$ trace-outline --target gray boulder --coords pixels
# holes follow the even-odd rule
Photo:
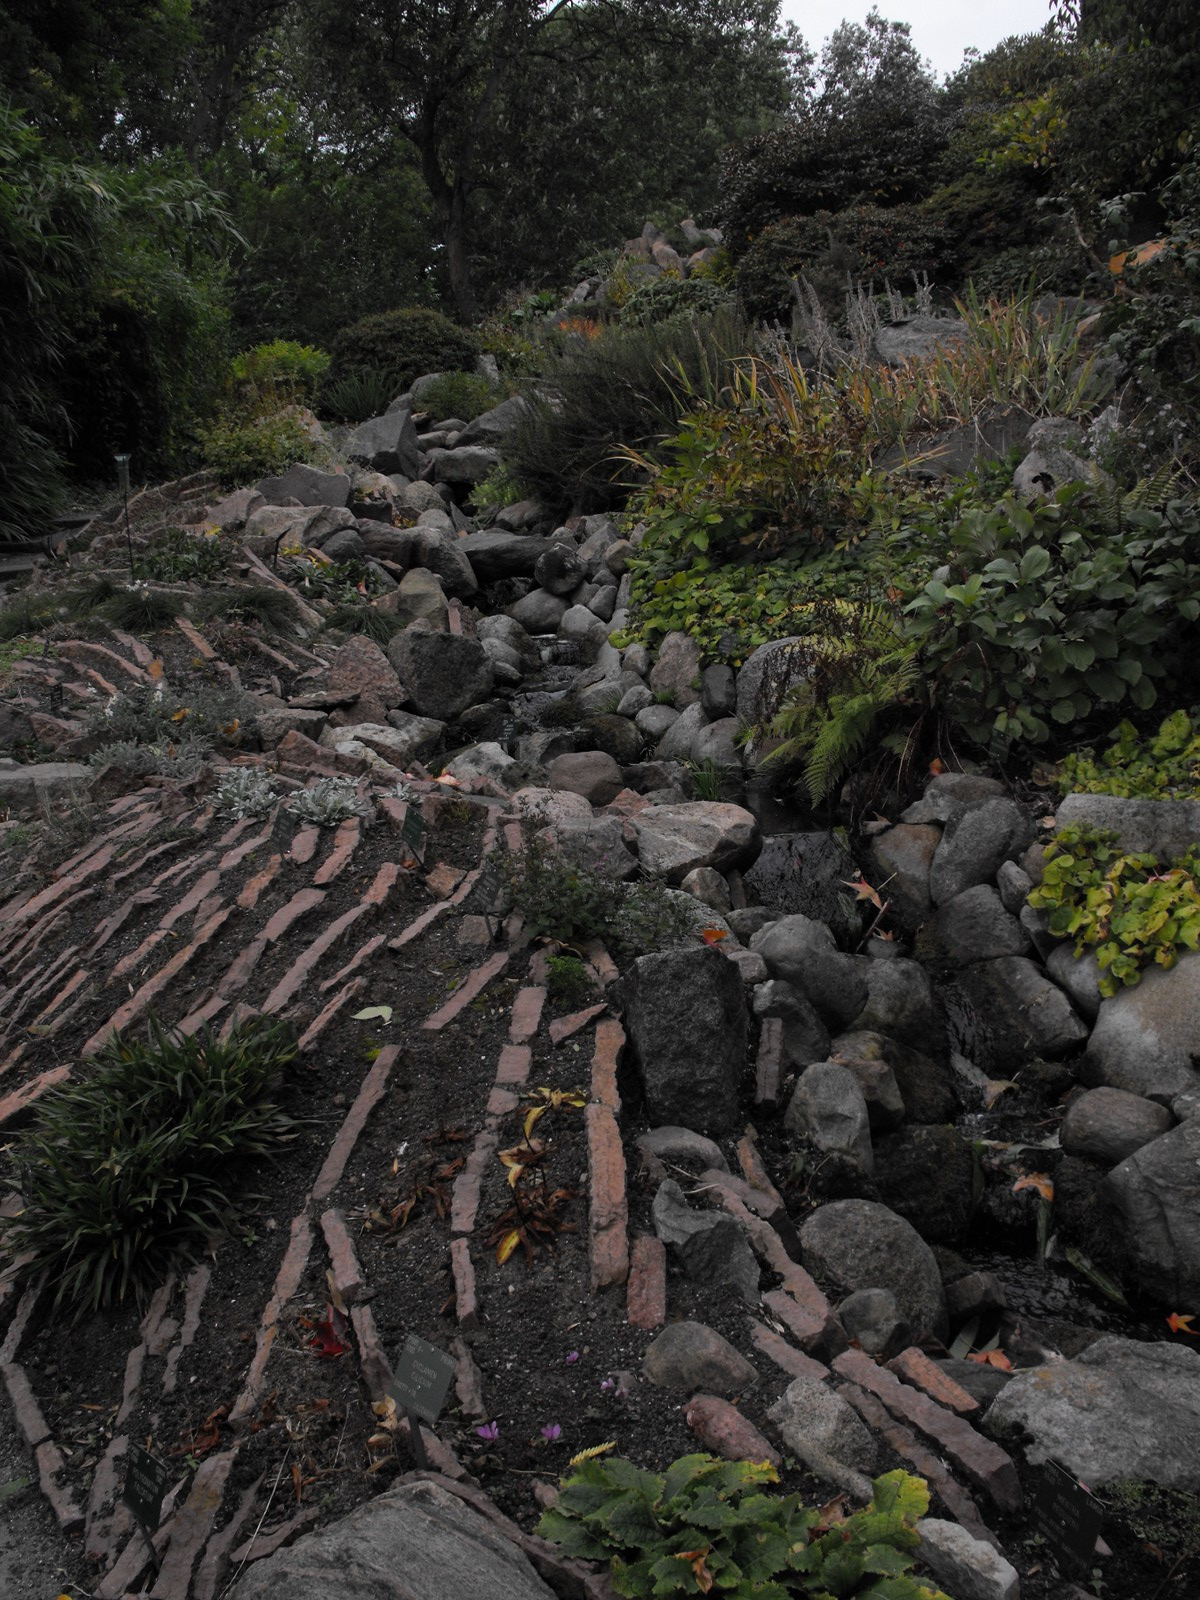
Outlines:
[[[958,1522],[927,1518],[916,1523],[920,1539],[919,1558],[933,1574],[938,1583],[959,1600],[1019,1600],[1020,1581],[1018,1572],[1000,1551],[984,1540],[976,1538]]]
[[[501,445],[509,432],[517,423],[528,408],[528,402],[519,396],[512,396],[473,419],[459,434],[457,445],[463,447],[481,445],[496,448]]]
[[[951,1121],[957,1110],[951,1067],[912,1047],[878,1032],[868,1031],[849,1031],[833,1039],[830,1051],[831,1057],[849,1066],[861,1080],[884,1064],[891,1069],[908,1117],[916,1123],[935,1124]]]
[[[1168,1104],[1177,1095],[1200,1089],[1197,1055],[1200,1050],[1200,953],[1187,952],[1170,971],[1151,965],[1135,988],[1125,988],[1101,1003],[1096,1023],[1089,1040],[1081,1075],[1087,1085],[1119,1088]]]
[[[915,825],[938,824],[943,825],[966,806],[987,799],[1005,796],[1007,792],[1004,785],[998,780],[975,774],[950,772],[936,775],[930,780],[921,799],[909,806],[901,815],[902,823]]]
[[[1200,1304],[1200,1133],[1200,1119],[1190,1118],[1142,1147],[1115,1167],[1103,1182],[1102,1192],[1115,1206],[1123,1236],[1124,1252],[1138,1285],[1172,1308]]]
[[[568,607],[567,600],[539,587],[516,601],[507,608],[507,615],[518,623],[531,636],[554,634]]]
[[[940,906],[974,885],[992,882],[1002,861],[1019,857],[1034,839],[1033,824],[1020,806],[1006,797],[994,797],[969,804],[951,816],[934,856],[930,871],[930,892],[934,903]]]
[[[592,806],[606,806],[624,787],[620,768],[609,754],[599,751],[583,751],[560,755],[549,763],[547,770],[551,789],[568,790],[585,797]]]
[[[830,1058],[830,1035],[812,1004],[799,988],[783,979],[770,979],[754,988],[752,1002],[755,1017],[778,1017],[782,1023],[784,1056],[790,1065],[801,1069]],[[735,912],[731,921],[740,937],[747,936],[733,920],[740,915]]]
[[[1099,985],[1101,973],[1096,955],[1089,949],[1077,958],[1070,944],[1062,944],[1050,950],[1045,959],[1048,974],[1065,993],[1081,1016],[1093,1025],[1098,1018],[1103,1000]]]
[[[436,574],[423,567],[413,567],[405,574],[396,588],[385,596],[379,608],[393,615],[405,626],[417,620],[426,621],[438,631],[448,631],[448,605],[446,595]]]
[[[413,531],[415,535],[412,564],[422,566],[435,573],[447,594],[467,598],[474,596],[478,587],[477,579],[463,548],[465,542],[435,526],[419,524]]]
[[[897,1354],[911,1343],[911,1330],[900,1315],[893,1295],[886,1289],[870,1288],[857,1291],[846,1297],[837,1307],[837,1317],[846,1335],[868,1354],[878,1358]]]
[[[585,578],[585,565],[574,549],[568,544],[556,542],[547,545],[543,542],[533,570],[536,583],[553,594],[569,596]]]
[[[469,533],[461,541],[461,547],[481,585],[487,585],[507,578],[531,576],[537,560],[545,546],[541,539],[493,527]]]
[[[857,942],[863,932],[851,891],[847,887],[857,868],[845,845],[828,830],[767,835],[757,860],[745,875],[747,892],[752,898],[772,907],[778,916],[800,914],[829,926],[837,940]]]
[[[866,1102],[856,1076],[842,1064],[826,1061],[810,1065],[800,1077],[785,1114],[785,1126],[794,1136],[807,1137],[818,1150],[851,1156],[865,1174],[874,1171],[874,1161]]]
[[[1053,1459],[1094,1489],[1113,1479],[1140,1479],[1187,1491],[1200,1490],[1200,1456],[1195,1443],[1200,1431],[1200,1352],[1169,1343],[1147,1343],[1110,1335],[1088,1346],[1075,1359],[1015,1373],[984,1417],[985,1430],[1002,1439],[1019,1430],[1026,1439],[1025,1455],[1033,1464]]]
[[[678,1184],[669,1179],[660,1184],[652,1209],[655,1230],[659,1238],[674,1249],[686,1273],[696,1284],[713,1289],[732,1288],[750,1306],[756,1305],[759,1297],[759,1269],[754,1255],[740,1227],[731,1217],[719,1213],[698,1211],[689,1206]]]
[[[637,839],[638,854],[646,873],[677,884],[696,867],[712,867],[721,872],[749,864],[759,849],[760,837],[757,819],[742,807],[718,802],[692,802],[679,806],[650,806],[631,819]]]
[[[735,717],[726,717],[710,723],[700,729],[691,743],[689,760],[697,764],[710,763],[730,770],[740,768],[742,762],[741,753],[736,741],[740,726]]]
[[[757,648],[738,672],[736,690],[736,714],[743,725],[748,727],[772,718],[778,710],[788,689],[811,675],[807,656],[803,649],[806,642],[795,636],[768,643]]]
[[[264,478],[257,486],[257,491],[267,504],[278,506],[293,500],[304,506],[322,505],[343,508],[348,506],[351,493],[350,478],[344,473],[326,472],[305,464],[295,464],[282,475]]]
[[[895,909],[903,925],[909,928],[919,927],[929,915],[933,907],[929,884],[931,865],[941,839],[941,828],[936,826],[903,822],[874,836],[869,843],[869,857],[873,882],[886,884],[883,894]]]
[[[671,692],[673,705],[681,711],[691,705],[700,703],[701,654],[699,645],[688,635],[679,631],[667,634],[660,644],[656,660],[649,677],[650,688],[655,694]]]
[[[293,544],[319,548],[330,535],[341,529],[355,529],[355,520],[349,509],[319,505],[288,507],[264,505],[248,516],[245,530],[247,538],[268,541],[276,545]]]
[[[800,1230],[804,1266],[820,1280],[846,1293],[877,1286],[891,1291],[901,1315],[912,1329],[915,1342],[929,1337],[944,1338],[948,1326],[942,1280],[933,1251],[912,1226],[885,1206],[871,1201],[853,1199],[830,1202],[811,1215]]]
[[[1060,1144],[1066,1152],[1111,1166],[1116,1165],[1171,1129],[1175,1120],[1170,1110],[1152,1101],[1115,1088],[1102,1087],[1083,1092],[1070,1101],[1060,1129]]]
[[[712,664],[701,671],[701,702],[707,716],[714,720],[736,715],[736,676],[732,668],[724,664]]]
[[[850,956],[837,950],[833,934],[825,924],[798,913],[780,919],[752,937],[750,948],[763,956],[772,977],[781,978],[803,992],[825,1019],[832,1017],[844,1026],[860,1014],[868,999],[867,971],[873,964],[867,958]]]
[[[879,1456],[875,1439],[850,1405],[819,1378],[800,1377],[793,1380],[767,1415],[789,1450],[820,1476],[828,1476],[830,1463],[867,1475],[874,1471]]]
[[[492,662],[477,640],[461,635],[422,631],[414,627],[394,636],[387,645],[388,658],[406,688],[409,701],[419,714],[443,721],[451,720],[468,707],[488,698],[493,688],[494,674]]]
[[[406,770],[413,761],[424,761],[437,748],[445,729],[444,722],[392,710],[387,723],[363,723],[325,729],[318,740],[323,746],[355,755],[371,752],[393,767]]]
[[[958,982],[979,1015],[986,1018],[993,1062],[1000,1071],[1016,1070],[1033,1056],[1056,1058],[1071,1052],[1088,1038],[1088,1030],[1063,993],[1034,961],[1022,956],[1009,956],[968,966],[958,974]]]
[[[1124,851],[1155,854],[1163,865],[1180,856],[1200,838],[1200,800],[1159,800],[1076,793],[1070,793],[1060,803],[1056,815],[1056,830],[1079,824],[1115,832]]]
[[[298,1539],[294,1544],[253,1564],[230,1591],[231,1600],[326,1600],[333,1594],[340,1600],[555,1600],[554,1592],[537,1574],[525,1553],[492,1522],[436,1482],[427,1480],[402,1484],[363,1503],[350,1514]]]
[[[756,1370],[726,1339],[701,1323],[683,1320],[669,1325],[649,1344],[642,1366],[647,1379],[659,1386],[691,1392],[699,1391],[729,1397],[753,1385],[758,1377]]]
[[[1005,909],[996,890],[988,884],[981,884],[964,891],[942,905],[927,931],[929,952],[949,965],[956,967],[1009,955],[1025,955],[1029,948],[1029,938],[1014,914]],[[923,942],[922,955],[927,950]]]
[[[734,965],[713,947],[668,950],[638,958],[620,983],[627,1030],[640,1067],[648,1111],[652,1121],[683,1126],[712,1135],[728,1134],[739,1122],[738,1089],[747,1058],[747,1016],[742,982]]]
[[[873,338],[874,353],[886,366],[901,367],[912,361],[923,361],[962,342],[966,336],[966,325],[961,319],[919,314],[877,329]]]
[[[707,718],[700,703],[697,699],[682,710],[670,724],[656,748],[655,755],[657,759],[687,761],[691,759],[691,751],[696,738],[707,725]],[[639,719],[647,719],[654,708],[647,708],[647,712],[639,713]],[[672,710],[672,707],[662,706],[662,710]]]
[[[467,446],[447,449],[436,448],[428,452],[435,482],[472,487],[487,478],[499,462],[498,451],[482,446]]]
[[[944,1033],[928,973],[918,962],[901,958],[887,960],[867,960],[863,969],[868,990],[865,1004],[852,1023],[853,1031],[880,1033],[935,1055],[942,1054]]]
[[[358,461],[385,475],[400,474],[414,479],[420,471],[421,452],[416,429],[413,423],[411,411],[397,410],[364,422],[355,429],[347,445],[347,452],[351,459]]]

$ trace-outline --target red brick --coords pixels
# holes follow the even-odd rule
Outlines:
[[[29,925],[43,912],[85,884],[88,879],[104,871],[112,860],[117,846],[110,842],[101,847],[95,854],[19,907],[14,912],[12,920]]]
[[[392,1376],[392,1371],[374,1320],[373,1312],[368,1304],[360,1303],[350,1306],[350,1316],[359,1349],[359,1372],[373,1402],[384,1401]]]
[[[232,913],[234,907],[226,906],[202,926],[188,945],[181,950],[138,990],[132,998],[118,1009],[104,1026],[93,1035],[82,1048],[81,1054],[85,1057],[93,1056],[114,1032],[120,1031],[144,1014],[152,1002],[169,987],[174,978],[217,933]]]
[[[335,880],[350,862],[361,836],[361,821],[357,816],[343,821],[338,825],[330,854],[314,874],[313,883],[317,885],[325,885]]]
[[[203,1303],[211,1277],[211,1268],[206,1264],[198,1264],[189,1273],[185,1285],[185,1299],[183,1319],[177,1339],[169,1351],[162,1375],[161,1386],[164,1394],[173,1392],[176,1386],[179,1361],[184,1351],[191,1345],[200,1326]]]
[[[262,930],[262,938],[268,942],[275,942],[298,920],[308,912],[322,905],[328,896],[319,888],[309,887],[299,891],[267,921]]]
[[[620,1114],[621,1104],[617,1084],[617,1070],[619,1058],[627,1036],[617,1019],[608,1018],[598,1024],[595,1033],[595,1045],[591,1066],[591,1094],[594,1101],[606,1107],[614,1114]]]
[[[120,1488],[118,1465],[127,1453],[129,1441],[125,1436],[116,1436],[109,1444],[94,1473],[88,1499],[84,1548],[88,1560],[99,1566],[108,1563],[119,1539],[127,1536],[132,1526],[132,1516],[119,1500]]]
[[[465,876],[463,871],[444,862],[439,862],[425,877],[426,886],[435,898],[442,899],[449,897]]]
[[[329,1253],[334,1286],[348,1306],[361,1299],[366,1289],[360,1264],[342,1214],[337,1208],[330,1208],[321,1215],[320,1222]]]
[[[487,986],[508,964],[511,952],[499,951],[469,974],[449,1001],[432,1014],[422,1025],[424,1031],[440,1031],[456,1018]]]
[[[494,1085],[490,1091],[486,1107],[488,1118],[500,1119],[511,1114],[517,1110],[520,1104],[519,1096],[511,1090]]]
[[[539,986],[524,987],[518,992],[513,1005],[509,1037],[514,1044],[527,1044],[536,1034],[547,995],[546,988]]]
[[[899,1420],[910,1422],[934,1440],[954,1465],[988,1493],[1003,1514],[1020,1515],[1024,1506],[1019,1479],[1013,1461],[997,1444],[979,1434],[967,1421],[940,1406],[919,1390],[909,1387],[858,1350],[846,1350],[833,1361],[834,1371],[877,1396]]]
[[[353,979],[334,995],[300,1037],[297,1048],[302,1053],[307,1053],[312,1050],[327,1026],[347,1003],[362,993],[366,986],[366,978],[359,977]]]
[[[217,652],[188,619],[178,616],[175,620],[177,627],[205,662],[217,659]]]
[[[34,1451],[42,1494],[49,1503],[63,1532],[69,1534],[79,1532],[85,1526],[85,1515],[66,1485],[66,1466],[56,1444],[46,1439]]]
[[[363,944],[343,967],[330,978],[323,981],[319,991],[323,994],[343,983],[369,962],[373,957],[387,942],[386,934],[377,934]]]
[[[653,1331],[665,1324],[667,1307],[666,1267],[666,1246],[655,1235],[636,1235],[632,1243],[627,1291],[627,1319],[631,1325],[646,1331]]]
[[[778,1105],[783,1068],[783,1024],[779,1017],[765,1017],[761,1023],[756,1068],[755,1105],[768,1109],[773,1109]]]
[[[972,1417],[980,1411],[979,1402],[948,1375],[918,1347],[912,1346],[886,1363],[888,1369],[905,1382],[923,1391],[933,1399],[964,1417]]]
[[[426,909],[399,935],[388,941],[388,948],[395,950],[400,949],[420,936],[426,929],[443,916],[451,909],[451,902],[442,902]]]
[[[626,1172],[623,1145],[614,1114],[607,1106],[592,1103],[585,1108],[589,1158],[589,1241],[593,1291],[626,1282],[629,1270],[628,1211],[625,1182]]]
[[[563,1018],[552,1020],[549,1025],[549,1033],[552,1044],[557,1046],[583,1029],[593,1020],[607,1010],[607,1002],[601,1002],[592,1006]]]
[[[148,668],[152,666],[156,659],[152,651],[139,639],[119,629],[111,628],[110,633],[131,654],[138,665],[143,668]]]
[[[738,1142],[736,1149],[739,1164],[746,1182],[763,1197],[767,1207],[765,1215],[770,1216],[774,1211],[786,1209],[782,1198],[772,1183],[757,1146],[756,1135],[752,1127]]]
[[[89,959],[94,958],[104,946],[124,925],[135,912],[146,906],[156,903],[160,898],[159,892],[150,887],[136,892],[123,902],[121,906],[104,921],[96,931],[96,937],[88,953]]]
[[[728,1460],[768,1462],[777,1468],[781,1462],[780,1455],[755,1426],[726,1399],[698,1393],[685,1406],[685,1422],[706,1451]]]
[[[307,1265],[312,1243],[312,1224],[307,1214],[302,1213],[292,1221],[288,1244],[271,1295],[264,1310],[256,1336],[256,1347],[240,1393],[229,1415],[230,1424],[235,1427],[245,1424],[258,1408],[266,1367],[277,1331],[279,1315],[297,1292]]]
[[[453,1240],[451,1244],[451,1262],[455,1293],[457,1319],[464,1338],[470,1340],[479,1333],[479,1319],[474,1268],[470,1255],[468,1239],[461,1237]]]
[[[198,1467],[186,1500],[171,1522],[169,1546],[150,1593],[152,1600],[179,1600],[189,1592],[193,1569],[210,1535],[222,1502],[226,1483],[240,1452],[240,1443],[205,1458]]]
[[[509,1044],[502,1048],[497,1068],[495,1081],[497,1085],[513,1085],[527,1082],[532,1061],[531,1049],[526,1045]]]
[[[291,1000],[327,953],[358,920],[380,908],[385,903],[388,890],[394,885],[400,870],[397,864],[388,862],[382,865],[376,875],[376,879],[359,904],[350,909],[328,926],[298,958],[276,984],[262,1006],[264,1014],[276,1014]]]
[[[269,828],[231,848],[221,858],[218,864],[220,872],[230,871],[247,857],[269,842],[272,836],[272,829]]]
[[[800,1352],[773,1330],[758,1321],[752,1321],[751,1338],[756,1347],[781,1370],[793,1377],[804,1377],[822,1380],[829,1378],[829,1371],[822,1363]]]
[[[268,860],[266,866],[246,883],[237,898],[236,904],[240,909],[247,910],[254,909],[261,895],[279,873],[282,865],[282,855],[274,852]]]
[[[46,1092],[67,1080],[72,1072],[69,1066],[59,1066],[46,1071],[0,1099],[0,1128],[18,1118]]]
[[[315,826],[302,826],[297,831],[287,852],[291,863],[301,865],[306,864],[314,857],[320,838],[320,828]]]
[[[333,1142],[312,1189],[311,1197],[315,1204],[328,1198],[341,1180],[347,1162],[371,1112],[386,1090],[388,1078],[400,1052],[399,1046],[392,1045],[382,1049],[365,1078],[347,1115]]]
[[[997,1549],[1001,1547],[996,1537],[985,1524],[973,1499],[950,1474],[936,1454],[920,1442],[912,1432],[894,1419],[884,1405],[873,1395],[867,1393],[856,1385],[847,1383],[838,1386],[838,1394],[855,1408],[868,1426],[925,1479],[958,1523],[975,1537],[984,1540]]]
[[[473,1231],[480,1201],[482,1181],[488,1165],[498,1146],[498,1132],[494,1126],[486,1126],[477,1136],[472,1150],[454,1183],[451,1207],[450,1228],[453,1235],[465,1235]]]
[[[770,1290],[762,1296],[763,1303],[784,1327],[789,1335],[808,1354],[824,1353],[829,1346],[830,1309],[822,1294],[812,1285],[819,1299],[815,1302],[807,1296],[801,1300],[782,1290]]]
[[[96,662],[103,666],[116,667],[139,684],[149,682],[146,672],[126,660],[121,656],[105,646],[95,642],[75,640],[59,641],[56,647],[59,656],[76,664]]]
[[[121,1402],[114,1423],[114,1428],[120,1428],[124,1426],[133,1410],[144,1369],[145,1361],[148,1352],[145,1344],[141,1343],[134,1347],[127,1356]]]
[[[237,1543],[257,1508],[258,1493],[266,1477],[264,1472],[244,1490],[230,1519],[207,1543],[202,1561],[194,1579],[192,1592],[193,1600],[217,1600],[224,1592],[231,1548]]]
[[[514,821],[504,823],[502,829],[505,845],[508,851],[515,854],[521,851],[523,844],[523,838],[521,824]]]
[[[17,1423],[30,1448],[34,1448],[50,1436],[50,1429],[46,1422],[24,1368],[15,1363],[5,1363],[0,1369],[10,1400]]]
[[[0,1346],[0,1366],[12,1363],[19,1352],[24,1336],[40,1295],[41,1285],[37,1283],[23,1293]]]

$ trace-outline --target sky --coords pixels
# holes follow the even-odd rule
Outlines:
[[[912,40],[920,55],[929,61],[939,79],[959,68],[965,49],[975,46],[982,54],[1005,37],[1039,31],[1051,17],[1051,0],[994,0],[985,5],[979,0],[877,0],[877,9],[886,20],[910,22]],[[796,23],[809,46],[817,50],[842,19],[861,23],[872,6],[866,0],[804,0],[782,0],[781,17]]]

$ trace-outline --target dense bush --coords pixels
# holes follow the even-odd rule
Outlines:
[[[330,389],[364,367],[392,373],[399,390],[407,389],[417,377],[430,373],[473,369],[481,349],[475,335],[440,313],[423,309],[406,309],[369,315],[337,333],[330,347],[331,361],[320,386],[321,404]]]
[[[290,340],[279,339],[258,344],[234,357],[231,366],[235,382],[244,386],[250,394],[259,398],[276,398],[311,406],[315,398],[318,382],[330,363],[330,356],[320,349]]]
[[[488,378],[479,373],[464,371],[450,371],[439,374],[436,379],[422,388],[419,401],[420,409],[428,413],[435,419],[455,418],[468,422],[500,403],[505,395]]]
[[[629,492],[629,465],[616,455],[622,445],[642,450],[674,430],[678,417],[687,408],[686,391],[715,393],[750,340],[748,330],[732,308],[710,318],[674,319],[644,328],[603,327],[593,339],[571,339],[547,348],[543,378],[528,384],[529,407],[510,433],[505,452],[508,471],[522,489],[556,510],[600,511],[621,505]]]
[[[802,275],[812,283],[825,303],[840,306],[848,280],[880,288],[886,282],[900,288],[923,276],[939,282],[947,275],[949,256],[944,226],[924,208],[911,203],[887,207],[863,205],[833,213],[822,211],[808,217],[788,217],[769,226],[757,235],[737,265],[737,285],[748,313],[761,320],[787,322],[794,304],[793,282]]]
[[[205,464],[218,475],[223,485],[233,487],[250,484],[264,477],[282,474],[293,464],[309,459],[313,450],[313,442],[296,409],[286,407],[254,414],[236,411],[225,413],[203,433],[203,453]]]
[[[665,274],[635,288],[620,307],[619,320],[625,326],[644,326],[679,316],[712,315],[728,303],[732,297],[730,291],[712,278],[694,275],[686,278]]]

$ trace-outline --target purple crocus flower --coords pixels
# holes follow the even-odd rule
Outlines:
[[[476,1427],[475,1432],[479,1437],[489,1443],[495,1443],[500,1433],[498,1421],[493,1420],[481,1426]]]
[[[557,1442],[561,1436],[561,1426],[555,1423],[551,1423],[544,1426],[540,1429],[541,1437],[549,1443]]]

